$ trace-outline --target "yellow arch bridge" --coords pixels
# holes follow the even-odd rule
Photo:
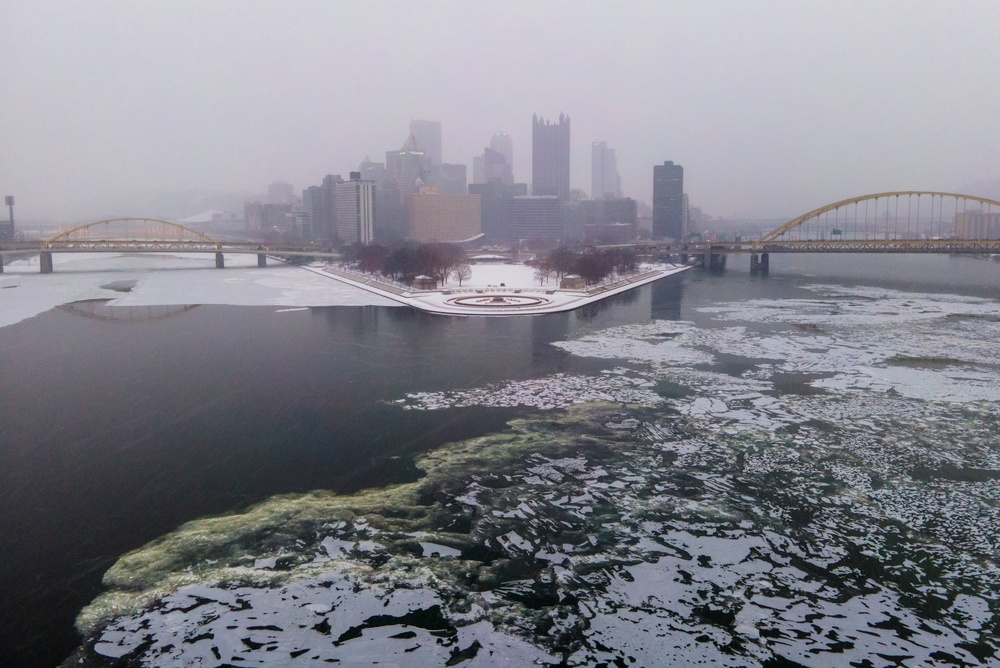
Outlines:
[[[691,243],[653,243],[630,245],[642,251],[661,255],[700,256],[705,267],[721,268],[729,254],[750,254],[752,271],[767,271],[771,253],[939,253],[1000,254],[1000,201],[971,195],[932,191],[893,191],[853,197],[820,207],[795,218],[754,240],[736,242],[710,241]]]
[[[110,252],[148,253],[157,252],[214,253],[217,268],[224,268],[224,253],[257,254],[259,267],[266,266],[266,255],[325,257],[338,257],[331,249],[309,249],[301,246],[265,245],[255,242],[236,242],[220,241],[178,223],[150,218],[115,218],[88,223],[62,231],[54,236],[39,243],[4,243],[4,250],[34,250],[40,253],[41,273],[51,273],[53,269],[53,253]],[[4,267],[0,258],[0,273]]]
[[[650,242],[625,245],[643,253],[661,256],[700,257],[704,267],[721,268],[730,254],[750,254],[752,271],[767,271],[771,253],[945,253],[1000,254],[1000,201],[971,195],[932,191],[895,191],[858,196],[820,207],[795,218],[755,240],[734,242],[717,241],[660,243]],[[52,254],[68,252],[193,252],[214,253],[217,267],[224,268],[224,252],[258,254],[258,266],[266,266],[266,255],[338,257],[332,250],[242,242],[219,241],[179,223],[149,218],[116,218],[93,222],[60,232],[39,244],[4,244],[2,250],[39,250],[42,273],[53,272]]]

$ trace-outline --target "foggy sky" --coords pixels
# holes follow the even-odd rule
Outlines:
[[[262,193],[273,180],[289,180],[298,192],[330,173],[348,174],[367,156],[379,162],[405,142],[410,119],[441,120],[444,161],[470,164],[496,130],[507,131],[514,141],[516,180],[531,183],[531,115],[572,117],[571,187],[589,190],[591,142],[605,141],[616,150],[624,195],[651,201],[653,165],[669,159],[684,166],[690,202],[715,216],[790,217],[845,197],[897,189],[958,190],[973,184],[1000,184],[1000,2],[881,2],[662,2],[389,2],[145,0],[136,2],[0,0],[0,194],[15,194],[19,220],[57,220],[128,214],[131,194],[200,189]]]

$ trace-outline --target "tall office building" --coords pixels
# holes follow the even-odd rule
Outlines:
[[[510,135],[505,132],[499,131],[491,136],[489,148],[503,155],[507,163],[512,169],[513,165],[513,144]],[[513,179],[509,182],[513,184]]]
[[[683,167],[675,164],[671,161],[665,161],[663,165],[654,165],[653,202],[653,213],[652,234],[654,238],[682,240],[685,235],[683,223]]]
[[[473,156],[473,175],[472,184],[483,184],[487,183],[485,172],[485,156]]]
[[[480,196],[467,194],[438,194],[433,187],[425,187],[418,193],[409,195],[407,205],[407,238],[419,242],[461,242],[474,238],[481,233],[481,219]]]
[[[255,235],[268,234],[287,231],[288,226],[287,214],[292,212],[292,204],[280,204],[262,203],[258,201],[244,202],[244,218],[247,232]]]
[[[336,235],[336,185],[342,183],[343,179],[339,174],[335,175],[328,174],[324,178],[320,187],[321,191],[322,205],[320,219],[312,221],[312,232],[315,239],[329,242],[333,241]]]
[[[513,177],[511,165],[505,155],[491,148],[485,148],[483,158],[483,167],[485,183],[500,183],[508,185],[513,184]]]
[[[436,188],[439,193],[444,194],[468,194],[467,165],[463,164],[451,164],[445,163],[433,168],[433,170],[428,180],[428,184]]]
[[[398,189],[389,177],[388,171],[383,163],[372,162],[367,156],[357,169],[361,174],[361,179],[372,182],[374,186],[374,240],[381,243],[390,243],[401,240],[405,237],[405,213]]]
[[[294,190],[292,184],[285,182],[278,181],[270,184],[268,188],[268,204],[294,204]]]
[[[389,179],[396,185],[401,198],[405,200],[408,195],[418,192],[421,187],[427,184],[427,180],[431,170],[430,160],[417,138],[411,133],[401,149],[397,151],[390,151],[386,153],[386,167]]]
[[[966,240],[987,240],[1000,239],[1000,213],[980,210],[970,210],[954,214],[955,232],[955,238]]]
[[[617,168],[616,154],[614,149],[608,148],[606,142],[601,141],[592,143],[592,184],[591,197],[595,199],[603,199],[622,198],[620,178]]]
[[[532,148],[532,195],[537,196],[554,196],[562,200],[568,199],[570,188],[570,118],[560,113],[558,124],[546,121],[537,114],[533,115]]]
[[[505,184],[495,181],[490,183],[476,184],[469,184],[469,194],[477,194],[481,196],[481,228],[484,235],[483,243],[491,244],[508,243],[512,241],[508,233],[509,221],[509,214],[514,196],[527,197],[527,184]]]
[[[302,197],[302,208],[308,219],[308,230],[303,230],[303,237],[310,241],[316,239],[319,222],[324,217],[323,208],[323,189],[319,186],[311,186],[303,190]]]
[[[507,234],[510,241],[515,242],[526,239],[545,239],[557,241],[563,238],[563,203],[555,196],[531,196],[529,197],[513,197],[510,202],[507,214]]]
[[[9,212],[9,217],[7,222],[0,222],[0,240],[8,241],[14,239],[15,235],[15,226],[13,209],[15,200],[14,196],[9,195],[5,197],[5,204],[8,208]]]
[[[682,238],[688,238],[690,231],[690,209],[688,196],[685,192],[682,196]]]
[[[360,172],[350,172],[350,180],[336,185],[336,211],[337,235],[343,243],[356,243],[369,244],[374,240],[374,185],[372,181],[362,180]]]
[[[432,165],[438,165],[442,164],[442,142],[441,123],[436,121],[416,120],[411,120],[410,125],[410,134],[415,137],[418,144],[423,150]]]

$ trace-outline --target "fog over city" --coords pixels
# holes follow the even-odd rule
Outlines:
[[[514,180],[531,184],[531,115],[555,119],[563,112],[572,118],[571,187],[590,192],[592,142],[605,141],[616,150],[623,195],[650,202],[653,166],[668,159],[684,166],[689,203],[716,217],[787,218],[841,198],[888,190],[927,189],[1000,197],[1000,80],[995,71],[1000,59],[1000,2],[972,2],[627,2],[380,3],[193,1],[120,3],[7,0],[0,5],[0,190],[16,196],[20,221],[59,223],[117,215],[189,215],[197,213],[198,192],[262,194],[273,180],[289,181],[299,193],[330,173],[346,175],[368,156],[379,163],[405,143],[412,118],[442,122],[443,161],[469,165],[499,130],[514,140]],[[178,210],[176,193],[190,193],[190,211]]]

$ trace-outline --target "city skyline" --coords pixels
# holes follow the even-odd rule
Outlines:
[[[1000,131],[993,119],[998,86],[982,76],[983,64],[1000,61],[1000,47],[989,31],[1000,16],[1000,6],[988,1],[949,5],[891,0],[846,11],[837,3],[766,2],[735,7],[724,3],[637,3],[619,11],[597,4],[513,3],[488,12],[445,1],[429,10],[398,4],[337,7],[304,1],[292,23],[279,3],[191,2],[136,6],[97,1],[83,6],[12,0],[3,7],[9,34],[0,46],[0,76],[6,96],[0,115],[0,189],[17,197],[20,221],[59,220],[133,213],[131,206],[167,192],[199,191],[263,193],[272,181],[292,182],[297,192],[331,173],[347,174],[364,160],[400,148],[411,120],[430,119],[441,124],[442,162],[470,166],[493,132],[507,132],[515,146],[513,172],[517,182],[531,182],[531,114],[572,116],[570,188],[591,191],[591,144],[600,140],[615,148],[623,195],[652,202],[651,167],[668,158],[685,166],[691,203],[716,216],[784,218],[842,198],[892,189],[964,190],[1000,197]],[[565,23],[571,15],[572,40],[554,37],[550,26]],[[675,25],[668,41],[653,26]],[[629,43],[609,58],[608,45]]]

